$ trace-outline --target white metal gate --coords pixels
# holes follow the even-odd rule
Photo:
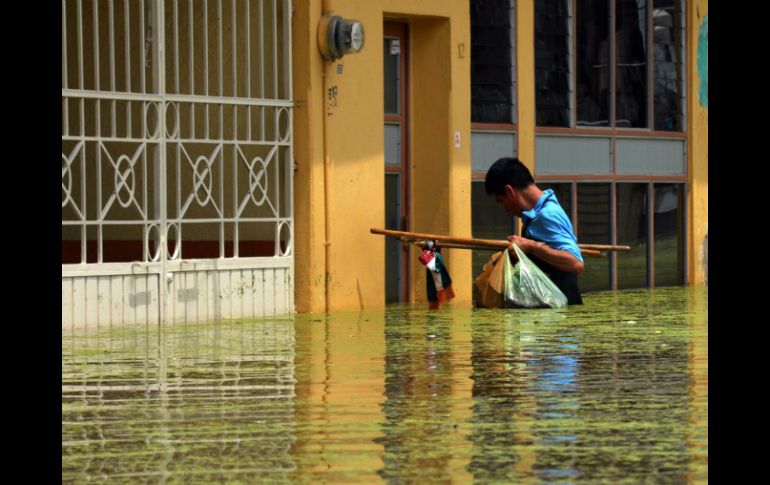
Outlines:
[[[288,0],[62,0],[62,326],[148,321],[199,321],[293,312],[293,187],[290,5]]]

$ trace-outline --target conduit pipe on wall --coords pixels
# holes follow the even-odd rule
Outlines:
[[[328,61],[324,59],[322,61],[323,70],[322,75],[322,104],[321,102],[323,121],[323,147],[324,167],[323,171],[324,187],[323,191],[324,195],[324,241],[325,263],[324,279],[325,297],[325,311],[328,313],[330,309],[330,286],[331,273],[330,269],[331,235],[330,199],[329,192],[330,183],[331,161],[328,151],[328,142],[329,132],[327,124],[326,94],[329,88],[329,76],[333,67],[334,61]],[[323,0],[321,16],[331,12],[330,0]],[[319,16],[319,29],[322,24]]]

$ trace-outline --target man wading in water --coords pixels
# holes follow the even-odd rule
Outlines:
[[[501,158],[490,167],[486,175],[485,188],[488,195],[494,195],[497,201],[503,205],[506,211],[522,218],[522,236],[509,236],[508,240],[516,244],[553,282],[564,293],[570,305],[583,304],[578,285],[578,275],[583,269],[583,259],[570,221],[551,189],[543,191],[536,186],[529,170],[516,158]]]

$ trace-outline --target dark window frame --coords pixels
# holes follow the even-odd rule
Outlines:
[[[577,0],[565,0],[568,4],[570,46],[569,55],[570,84],[571,94],[569,110],[570,127],[558,127],[535,126],[535,135],[544,134],[610,136],[614,152],[615,140],[625,138],[644,138],[684,140],[686,145],[689,138],[687,128],[688,118],[687,105],[691,92],[687,79],[687,67],[690,55],[687,49],[687,33],[690,26],[687,17],[687,0],[681,0],[679,7],[681,24],[675,28],[675,32],[680,32],[682,41],[679,47],[680,94],[679,98],[682,109],[678,114],[681,125],[678,131],[656,131],[654,111],[654,57],[653,16],[655,1],[648,0],[647,14],[648,102],[648,128],[618,127],[614,126],[616,95],[613,83],[610,96],[611,116],[611,125],[607,127],[595,127],[577,126],[576,100],[575,41],[576,24],[575,9]],[[615,161],[613,156],[612,172],[608,174],[576,174],[566,173],[542,175],[534,173],[536,182],[567,183],[572,184],[570,217],[576,234],[579,229],[577,183],[610,183],[610,203],[611,239],[610,244],[617,244],[617,183],[644,183],[648,185],[647,192],[653,195],[655,184],[680,184],[682,193],[681,204],[683,232],[682,241],[682,271],[684,284],[689,284],[688,263],[689,254],[687,228],[689,216],[688,196],[690,189],[689,179],[690,167],[686,164],[684,175],[672,176],[619,175],[615,173]],[[654,288],[654,246],[654,207],[647,211],[647,287]],[[517,124],[482,123],[471,122],[471,131],[508,132],[517,133]],[[609,252],[611,290],[618,290],[617,252]],[[611,83],[616,78],[614,28],[610,46],[611,64]],[[472,172],[471,183],[482,183],[486,173]],[[512,34],[515,41],[516,3],[512,0]],[[609,0],[611,9],[611,16],[608,20],[614,27],[615,0]],[[515,57],[513,63],[514,80],[518,67]],[[513,90],[516,95],[519,87],[514,82]],[[648,204],[654,204],[654,198],[648,196]],[[514,41],[512,56],[516,54],[516,46]],[[515,101],[513,115],[518,106]]]
[[[577,125],[577,74],[576,70],[577,28],[576,9],[578,0],[564,0],[567,4],[567,10],[570,23],[567,33],[571,48],[567,50],[570,76],[571,98],[568,106],[570,122],[569,127],[557,127],[536,125],[536,133],[600,134],[614,136],[618,134],[640,136],[685,138],[687,131],[687,104],[690,94],[690,90],[687,80],[687,61],[689,54],[687,47],[687,0],[679,0],[679,14],[680,24],[674,27],[674,33],[680,33],[681,44],[677,49],[678,53],[679,91],[678,104],[681,109],[677,114],[680,125],[679,130],[655,130],[655,64],[654,20],[655,0],[647,0],[646,33],[647,94],[646,99],[647,127],[617,127],[616,120],[617,91],[616,86],[617,73],[615,24],[616,20],[616,0],[608,0],[610,9],[610,17],[607,19],[611,26],[610,47],[610,65],[609,126],[595,127]]]
[[[518,90],[517,75],[518,71],[517,64],[518,58],[516,54],[517,12],[517,0],[503,0],[509,2],[510,20],[510,31],[511,47],[510,51],[511,65],[511,117],[508,122],[490,121],[474,121],[471,116],[471,127],[472,131],[483,131],[506,132],[515,133],[518,129]],[[471,106],[473,103],[473,66],[471,66]],[[472,10],[475,0],[471,0],[469,4]],[[473,49],[473,39],[471,34],[471,52]]]

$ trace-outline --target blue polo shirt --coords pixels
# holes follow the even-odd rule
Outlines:
[[[571,222],[555,196],[552,189],[546,189],[531,211],[523,211],[523,224],[528,224],[525,236],[545,243],[550,247],[557,250],[566,250],[583,263],[582,255],[578,246]]]

